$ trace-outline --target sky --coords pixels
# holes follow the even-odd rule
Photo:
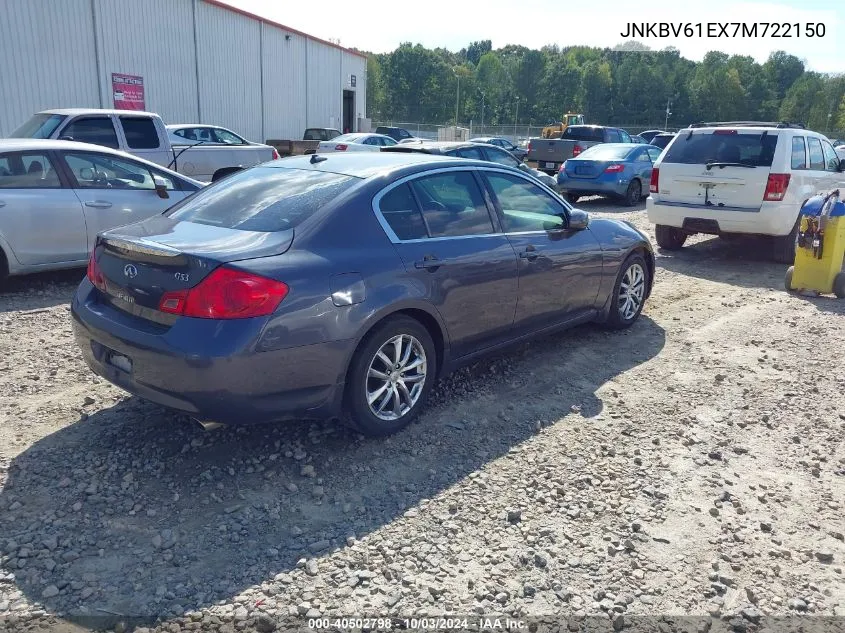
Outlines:
[[[422,3],[392,0],[321,0],[317,3],[298,0],[223,0],[228,4],[323,39],[340,40],[341,45],[379,53],[392,51],[402,42],[420,43],[429,48],[442,47],[456,52],[474,40],[490,39],[494,49],[513,43],[536,49],[548,44],[612,47],[622,43],[629,23],[660,22],[681,25],[701,23],[705,32],[709,23],[757,23],[760,30],[764,22],[798,24],[801,36],[783,37],[699,37],[635,38],[655,50],[673,46],[686,58],[698,61],[711,49],[731,54],[750,55],[762,63],[773,50],[784,50],[804,60],[810,70],[831,73],[845,73],[845,0],[644,0],[601,0],[594,2],[579,0],[535,0],[528,2],[513,0],[426,0]],[[807,37],[807,24],[812,32],[822,30],[824,37]]]

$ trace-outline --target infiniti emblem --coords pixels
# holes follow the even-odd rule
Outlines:
[[[130,279],[134,278],[138,275],[138,271],[136,267],[131,264],[127,264],[124,268],[124,275]]]

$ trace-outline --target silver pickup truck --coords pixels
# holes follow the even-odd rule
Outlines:
[[[560,139],[553,139],[533,138],[529,140],[527,162],[541,171],[551,175],[556,175],[563,163],[568,159],[576,156],[589,147],[602,143],[615,142],[632,143],[631,136],[623,129],[592,125],[573,125],[566,127]]]
[[[100,109],[56,109],[38,112],[9,136],[13,138],[29,138],[70,140],[104,146],[124,151],[203,182],[215,181],[232,173],[280,157],[272,146],[250,142],[223,128],[197,124],[166,127],[159,115],[150,112]]]

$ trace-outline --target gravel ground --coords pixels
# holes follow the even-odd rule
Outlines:
[[[428,615],[593,616],[618,631],[650,616],[701,616],[692,631],[726,623],[749,631],[770,615],[845,616],[845,520],[845,395],[843,301],[789,295],[782,290],[784,267],[769,263],[759,245],[698,238],[677,254],[659,254],[655,290],[640,321],[629,332],[607,333],[589,325],[520,347],[443,380],[418,424],[387,440],[367,440],[331,423],[293,424],[205,432],[185,419],[124,393],[89,373],[72,342],[67,301],[84,270],[13,280],[0,298],[0,628],[67,631],[109,627],[115,630],[270,630],[317,616],[419,617]],[[644,214],[590,199],[579,206],[598,214],[623,217],[650,231]]]

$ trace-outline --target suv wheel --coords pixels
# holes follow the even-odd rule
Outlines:
[[[784,236],[777,236],[772,239],[772,258],[778,263],[793,263],[795,259],[800,223],[800,215],[790,233]]]
[[[662,248],[668,250],[677,250],[682,248],[689,234],[678,228],[664,225],[656,225],[655,230],[655,234],[658,245]]]
[[[346,387],[349,412],[347,422],[362,433],[373,437],[384,436],[397,432],[412,422],[418,415],[429,395],[435,380],[437,363],[435,346],[429,333],[418,321],[404,316],[389,319],[375,328],[361,343],[353,358]]]

